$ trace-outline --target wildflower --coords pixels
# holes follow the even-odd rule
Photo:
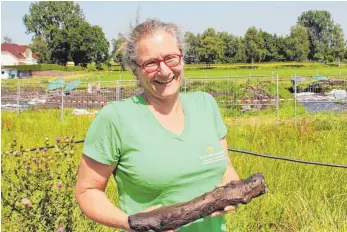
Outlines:
[[[21,203],[25,206],[32,206],[32,204],[30,200],[26,198],[23,198],[21,201]]]
[[[44,152],[48,152],[46,151],[49,149],[45,148],[43,150]]]
[[[60,183],[56,186],[60,189],[62,188],[62,184]]]
[[[59,225],[57,232],[64,232],[64,227],[60,226]]]
[[[26,167],[27,172],[28,171],[32,170],[31,169],[31,168],[28,164]]]
[[[59,137],[58,138],[57,136],[56,141],[58,144],[61,140],[61,138]]]

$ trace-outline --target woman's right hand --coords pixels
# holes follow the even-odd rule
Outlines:
[[[146,209],[140,212],[149,212],[159,208],[163,206],[161,205],[156,205],[158,206],[153,206]],[[137,232],[132,230],[131,230],[129,225],[127,221],[127,223],[126,230],[130,232]],[[174,229],[176,230],[172,230],[162,231],[165,232],[176,232],[180,229]]]

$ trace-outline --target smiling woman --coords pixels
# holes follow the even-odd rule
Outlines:
[[[128,38],[124,48],[124,60],[140,83],[144,90],[142,94],[107,105],[98,113],[89,129],[85,140],[76,189],[76,196],[81,209],[90,218],[95,221],[111,227],[120,228],[127,231],[132,231],[129,225],[129,216],[141,212],[153,210],[161,205],[170,205],[188,201],[206,192],[212,191],[216,187],[239,179],[228,156],[226,138],[227,129],[222,120],[216,101],[211,95],[201,92],[196,92],[185,94],[179,92],[181,82],[184,78],[183,47],[183,41],[179,28],[174,24],[162,22],[158,20],[148,20],[133,29]],[[227,207],[222,211],[216,211],[211,214],[219,217],[206,217],[180,227],[179,231],[196,232],[209,232],[226,231],[223,213],[236,208],[232,205]],[[120,208],[116,208],[108,199],[104,191],[111,173],[117,182]]]

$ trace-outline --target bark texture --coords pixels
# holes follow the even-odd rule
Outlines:
[[[156,231],[162,231],[174,229],[209,215],[216,211],[223,210],[226,206],[230,205],[247,204],[254,198],[262,195],[267,192],[267,188],[265,184],[264,176],[260,173],[256,173],[246,179],[238,181],[233,181],[226,185],[215,189],[200,196],[188,202],[167,206],[145,213],[139,213],[129,216],[128,221],[131,229],[135,231],[140,232],[151,230]]]

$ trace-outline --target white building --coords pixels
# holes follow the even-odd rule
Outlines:
[[[37,64],[38,58],[31,50],[28,46],[24,45],[11,44],[7,43],[3,43],[2,45],[1,43],[1,66],[16,65],[28,64],[27,65]]]
[[[2,43],[4,44],[1,44],[1,77],[4,78],[18,77],[18,71],[14,68],[6,67],[8,68],[3,68],[4,66],[21,65],[30,65],[37,64],[38,58],[31,50],[28,46],[24,45],[11,44],[7,43]]]

